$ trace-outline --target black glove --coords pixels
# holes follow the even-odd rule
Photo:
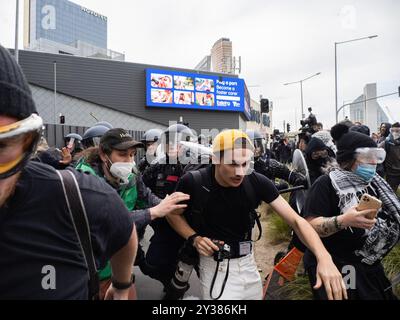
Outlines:
[[[294,186],[294,187],[303,185],[305,188],[306,190],[308,187],[308,185],[306,177],[299,173],[295,172],[292,171],[290,175],[290,179],[289,183]]]
[[[277,191],[288,189],[289,187],[288,183],[284,181],[279,181],[281,182],[275,183],[275,187],[279,190]]]

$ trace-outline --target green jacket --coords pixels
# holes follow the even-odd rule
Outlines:
[[[137,229],[143,228],[152,221],[151,219],[148,207],[157,205],[161,200],[151,193],[150,189],[145,186],[140,175],[131,174],[128,185],[116,190],[125,204],[128,210],[132,212],[134,221]],[[76,164],[76,169],[93,175],[105,180],[104,176],[98,168],[93,167],[82,159]],[[99,279],[101,280],[110,279],[112,274],[110,262],[107,262],[107,266],[99,271]]]

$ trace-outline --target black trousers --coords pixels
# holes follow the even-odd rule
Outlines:
[[[391,288],[387,290],[391,285],[391,283],[385,275],[383,267],[381,263],[375,266],[369,266],[362,263],[349,263],[347,264],[355,267],[355,276],[356,280],[354,289],[351,288],[347,289],[348,300],[397,300]],[[328,300],[327,296],[323,285],[320,289],[316,290],[312,289],[314,298],[316,300]],[[312,288],[316,283],[316,266],[312,266],[307,268],[309,279]],[[344,263],[338,263],[334,261],[340,272],[346,264]]]

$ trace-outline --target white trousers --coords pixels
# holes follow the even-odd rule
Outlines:
[[[235,259],[231,259],[229,262],[229,274],[223,294],[219,300],[262,300],[262,282],[253,254],[246,255],[247,256]],[[216,268],[217,262],[211,257],[200,256],[200,263],[199,267],[200,273],[200,278],[202,297],[203,300],[211,300],[210,291],[211,284]],[[226,275],[228,260],[225,260],[220,263],[212,294],[213,298],[218,297],[220,293]]]

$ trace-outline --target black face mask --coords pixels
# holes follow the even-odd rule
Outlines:
[[[320,167],[324,166],[327,162],[328,158],[326,157],[324,158],[319,158],[315,160],[311,160],[311,161],[314,165],[316,167]]]

